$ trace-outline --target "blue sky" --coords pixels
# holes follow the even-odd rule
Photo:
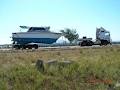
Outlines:
[[[0,44],[11,43],[11,33],[20,31],[19,28],[20,25],[33,26],[51,26],[51,30],[54,31],[59,32],[59,30],[66,28],[76,29],[79,34],[80,37],[85,36],[92,37],[94,40],[95,38],[96,27],[103,27],[111,32],[111,36],[113,41],[120,41],[120,0],[0,0]]]

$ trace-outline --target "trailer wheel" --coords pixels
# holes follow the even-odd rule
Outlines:
[[[26,46],[24,45],[23,44],[22,49],[26,49]]]
[[[88,41],[88,45],[86,46],[92,46],[93,44],[93,42],[92,41]]]
[[[87,42],[86,41],[82,41],[84,42],[81,42],[81,46],[86,46]]]
[[[32,46],[36,49],[38,49],[38,45],[34,44],[36,45]]]

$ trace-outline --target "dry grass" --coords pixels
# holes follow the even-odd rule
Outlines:
[[[89,48],[61,49],[50,49],[31,51],[33,50],[8,51],[0,52],[0,71],[1,69],[0,78],[0,86],[2,86],[0,89],[2,89],[6,90],[12,88],[11,90],[38,90],[105,90],[107,89],[109,84],[114,84],[118,81],[120,80],[119,75],[120,77],[120,46],[115,46],[111,47]],[[33,66],[30,65],[34,63],[39,59],[47,61],[48,60],[71,60],[77,62],[69,67],[68,67],[60,69],[56,67],[51,68],[53,69],[48,68],[44,73],[41,73]]]
[[[28,50],[21,51],[23,50],[17,51],[8,51],[0,52],[0,66],[6,64],[20,64],[18,63],[26,64],[30,64],[36,62],[36,60],[40,59],[45,60],[69,60],[78,61],[78,62],[82,60],[83,62],[83,60],[87,60],[98,61],[98,60],[102,61],[102,57],[103,58],[111,60],[109,59],[115,59],[111,61],[113,61],[118,60],[120,57],[119,58],[120,47],[115,47],[115,46],[113,47],[93,48],[83,48],[69,49],[63,50],[65,49],[54,49],[38,50],[34,51]]]

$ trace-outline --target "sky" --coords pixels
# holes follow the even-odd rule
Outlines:
[[[120,0],[0,0],[0,44],[7,44],[11,43],[12,38],[9,37],[11,37],[13,32],[19,32],[20,30],[19,26],[23,25],[28,26],[49,26],[51,27],[51,31],[59,32],[61,30],[66,29],[64,28],[76,29],[77,33],[79,34],[80,38],[84,36],[91,37],[94,39],[95,39],[96,27],[103,27],[108,30],[110,31],[111,35],[112,41],[120,41]],[[22,30],[25,32],[26,32],[26,30]]]

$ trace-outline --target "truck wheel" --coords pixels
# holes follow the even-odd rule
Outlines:
[[[110,43],[106,40],[102,40],[101,43],[101,45],[108,45]]]

